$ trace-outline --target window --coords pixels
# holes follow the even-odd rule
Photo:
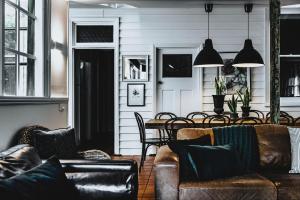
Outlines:
[[[281,97],[300,97],[300,42],[299,38],[300,30],[300,15],[281,15],[281,51],[280,66],[281,70],[280,77],[280,93]]]
[[[35,14],[35,0],[5,0],[4,7],[4,51],[3,60],[2,74],[0,85],[0,96],[12,96],[29,97],[44,96],[43,89],[44,85],[40,78],[43,74],[43,65],[37,65],[42,58],[37,56],[35,52],[40,51],[43,43],[39,41],[39,47],[36,49],[35,34],[37,31],[42,33],[42,30],[37,30],[41,28],[36,22],[38,18]],[[40,6],[40,1],[38,1],[38,5]]]

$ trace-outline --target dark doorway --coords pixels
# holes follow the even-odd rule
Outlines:
[[[76,122],[75,126],[79,137],[80,144],[83,149],[89,149],[96,148],[104,151],[110,154],[113,154],[114,144],[114,50],[90,49],[77,49],[74,54],[75,66],[75,118]]]

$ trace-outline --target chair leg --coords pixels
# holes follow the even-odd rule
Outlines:
[[[139,170],[140,173],[141,171],[141,169],[143,165],[144,161],[145,148],[145,144],[142,144],[142,151],[140,163]]]

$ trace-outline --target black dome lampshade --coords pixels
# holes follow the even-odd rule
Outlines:
[[[193,67],[220,67],[224,65],[221,57],[217,51],[213,48],[213,43],[211,39],[209,37],[209,13],[212,12],[213,6],[213,4],[205,4],[205,10],[208,15],[208,39],[205,40],[205,43],[202,50],[199,53],[196,58],[194,62]]]
[[[236,67],[263,67],[264,65],[263,59],[262,58],[258,51],[255,49],[254,48],[252,44],[252,40],[250,39],[246,39],[244,44],[244,48],[238,53],[233,62],[233,66]]]
[[[245,40],[244,46],[242,50],[237,54],[233,62],[233,66],[236,67],[242,67],[246,68],[251,67],[263,67],[264,65],[263,59],[262,58],[258,51],[253,47],[252,41],[253,40],[249,39],[249,13],[252,12],[253,4],[246,4],[244,5],[245,11],[248,15],[248,39]]]
[[[210,39],[206,39],[205,42],[203,49],[200,51],[196,58],[194,62],[194,67],[220,67],[224,65],[221,57],[217,51],[213,48],[212,40]]]

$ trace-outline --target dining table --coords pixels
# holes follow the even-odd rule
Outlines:
[[[145,122],[145,128],[148,129],[163,129],[165,128],[165,124],[167,120],[168,119],[151,119]],[[207,127],[209,122],[208,121],[210,120],[204,120],[204,118],[194,118],[196,119],[191,119],[193,120],[195,124],[195,128],[198,128]],[[223,120],[213,120],[215,121],[211,121],[211,126],[213,127],[224,126],[224,124]],[[185,128],[189,126],[185,123],[181,121],[177,121],[179,122],[175,122],[176,127],[181,128]],[[251,120],[249,121],[245,121],[244,124],[252,125],[256,125],[257,124],[253,121]],[[265,118],[261,118],[261,119],[264,125],[270,121]],[[282,120],[280,124],[282,124],[287,125],[287,121],[283,120]],[[230,120],[229,125],[234,125],[234,120]],[[203,124],[203,120],[204,122]]]

